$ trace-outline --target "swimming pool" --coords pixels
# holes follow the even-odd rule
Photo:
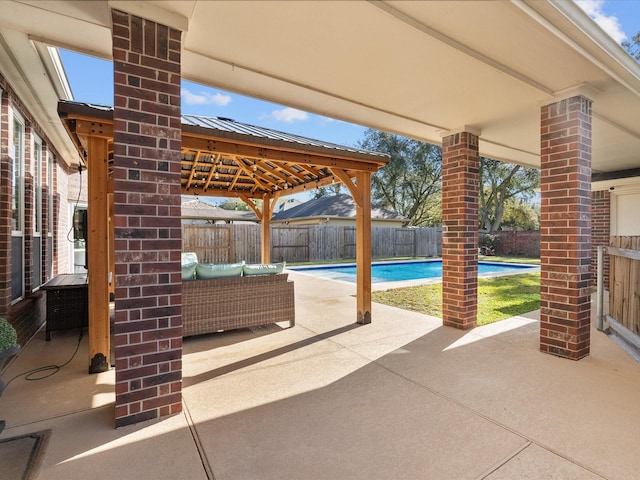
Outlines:
[[[387,262],[372,262],[372,283],[380,283],[410,280],[437,279],[442,277],[442,260],[419,260],[417,261]],[[319,277],[356,283],[356,266],[352,264],[339,265],[305,267],[290,267],[291,270],[313,275]],[[540,269],[537,265],[527,265],[506,263],[488,262],[478,262],[478,276],[514,273],[523,273]]]

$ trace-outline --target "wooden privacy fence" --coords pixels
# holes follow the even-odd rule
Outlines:
[[[311,225],[309,226],[275,226],[271,227],[271,261],[276,262],[297,262],[343,260],[355,259],[356,247],[356,236],[355,227],[326,225],[322,226]],[[183,225],[183,251],[195,251],[200,261],[208,263],[232,263],[243,260],[249,263],[259,263],[261,252],[261,226],[254,224],[228,224],[226,225]],[[377,258],[402,257],[429,257],[441,255],[442,236],[440,227],[428,228],[396,228],[372,227],[372,257]]]
[[[628,343],[640,349],[640,237],[611,237],[610,247],[598,247],[597,274],[597,307],[598,329],[603,330],[605,319],[610,328]],[[604,296],[604,254],[610,256],[609,283],[609,314],[603,314]]]

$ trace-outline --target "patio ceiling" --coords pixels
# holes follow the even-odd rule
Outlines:
[[[563,0],[540,1],[534,0],[454,2],[441,1],[347,2],[264,2],[181,0],[58,2],[3,1],[0,27],[26,33],[31,41],[61,46],[111,59],[110,8],[121,9],[183,30],[182,75],[186,79],[438,144],[442,134],[468,127],[480,133],[480,153],[490,157],[539,167],[539,104],[581,91],[593,99],[593,170],[603,172],[640,167],[640,66],[572,2]]]
[[[182,193],[206,196],[239,197],[244,199],[261,198],[266,194],[273,196],[287,195],[317,188],[339,182],[346,182],[355,177],[356,172],[374,172],[389,161],[386,155],[328,143],[241,123],[225,118],[200,117],[190,115],[182,117],[182,145],[181,178]],[[107,138],[109,142],[113,142],[113,108],[67,101],[59,101],[58,108],[60,116],[81,157],[87,162],[88,138],[92,136]]]

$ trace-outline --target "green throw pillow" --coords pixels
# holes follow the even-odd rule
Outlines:
[[[183,264],[182,269],[182,280],[194,280],[195,278],[196,269],[197,263],[193,262],[195,263]]]
[[[196,279],[206,279],[226,277],[242,276],[244,261],[243,262],[231,264],[197,264],[196,269]]]
[[[261,275],[278,274],[282,272],[286,263],[282,262],[283,263],[269,264],[248,264],[244,265],[243,270],[243,274],[246,276],[257,275]]]

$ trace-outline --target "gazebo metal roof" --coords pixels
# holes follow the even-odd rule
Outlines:
[[[337,182],[346,182],[358,171],[375,172],[389,161],[387,155],[334,144],[251,125],[225,118],[182,115],[182,142],[181,183],[183,194],[196,194],[206,196],[240,197],[246,199],[261,198],[266,194],[278,196],[302,192],[307,189],[322,187]],[[59,114],[81,155],[85,157],[86,147],[84,138],[90,134],[99,134],[112,138],[113,108],[70,101],[60,101],[58,108]]]

